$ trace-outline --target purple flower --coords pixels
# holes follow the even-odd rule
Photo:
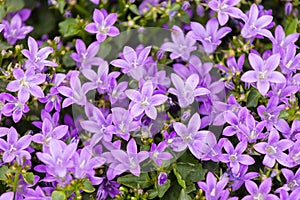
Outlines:
[[[244,16],[243,12],[239,9],[235,7],[240,1],[241,0],[211,0],[213,1],[209,1],[208,6],[214,11],[218,13],[218,20],[221,26],[225,25],[228,21],[229,20],[229,16],[235,18],[239,18],[237,19],[244,17]]]
[[[201,121],[200,117],[198,113],[195,113],[190,119],[187,127],[183,124],[179,122],[174,122],[173,125],[175,131],[179,137],[174,138],[173,143],[172,141],[171,146],[175,152],[180,152],[184,150],[188,147],[191,152],[196,158],[200,159],[202,156],[202,152],[200,147],[204,144],[209,132],[210,131],[199,131],[201,125]]]
[[[61,108],[61,104],[62,98],[57,90],[57,88],[53,87],[52,87],[45,97],[40,98],[39,100],[41,103],[45,103],[45,109],[47,112],[51,112],[54,109],[59,112],[60,112]]]
[[[130,137],[130,132],[132,131],[136,131],[140,129],[139,122],[135,121],[133,121],[133,118],[130,112],[127,110],[123,108],[119,107],[116,107],[111,109],[112,111],[112,121],[114,124],[107,127],[105,131],[107,132],[111,132],[111,134],[115,134],[125,140],[128,141]]]
[[[72,159],[77,147],[77,143],[72,143],[68,145],[67,145],[62,141],[54,139],[50,141],[49,146],[49,152],[43,152],[45,153],[37,152],[36,154],[39,160],[43,162],[45,164],[44,167],[45,172],[47,172],[47,177],[43,180],[46,181],[50,181],[50,182],[55,180],[58,178],[63,178],[67,175],[68,171],[74,167],[74,162]]]
[[[259,17],[259,12],[258,8],[256,4],[253,4],[250,9],[249,16],[242,18],[244,20],[245,24],[242,30],[241,31],[241,35],[245,38],[253,38],[257,35],[261,35],[270,38],[272,38],[272,35],[270,31],[266,29],[272,22],[273,18],[271,15],[264,15]]]
[[[271,190],[272,182],[271,178],[267,178],[261,183],[259,187],[252,181],[251,180],[247,180],[245,183],[246,188],[250,195],[248,195],[241,200],[244,200],[261,199],[266,199],[279,200],[279,199],[276,195],[272,194],[269,194]]]
[[[223,162],[228,164],[232,171],[235,174],[239,172],[241,164],[242,165],[251,165],[255,163],[255,160],[250,156],[242,153],[246,150],[247,146],[247,142],[243,141],[243,142],[238,143],[235,149],[234,148],[230,141],[228,139],[228,141],[224,143],[224,148],[227,154],[223,154],[220,156],[220,160]]]
[[[123,55],[124,59],[117,59],[112,61],[111,64],[115,66],[116,67],[121,68],[121,71],[125,74],[127,74],[133,77],[134,79],[139,80],[142,78],[144,72],[144,68],[143,66],[147,63],[147,59],[151,50],[151,46],[146,47],[139,52],[139,53],[135,51],[135,50],[128,46],[125,46],[123,50]]]
[[[257,144],[254,145],[254,149],[258,152],[262,154],[266,154],[263,160],[263,164],[268,167],[270,167],[270,168],[274,166],[276,161],[285,166],[289,166],[288,157],[289,156],[282,152],[284,151],[291,147],[294,143],[291,141],[287,139],[280,139],[278,131],[276,129],[272,129],[270,133],[268,138],[268,142],[261,142]]]
[[[285,184],[281,187],[276,190],[275,192],[280,192],[280,190],[290,191],[294,191],[298,189],[300,184],[300,170],[299,168],[295,174],[293,174],[295,173],[291,170],[284,168],[285,169],[281,169],[281,171],[286,180],[286,184]]]
[[[90,69],[84,69],[81,71],[84,76],[91,82],[87,82],[83,84],[83,90],[88,91],[95,89],[101,94],[105,93],[108,87],[109,80],[113,78],[116,79],[119,75],[121,73],[117,72],[113,72],[109,74],[108,73],[108,69],[109,71],[108,63],[105,61],[103,61],[97,64],[99,65],[98,67],[97,74],[94,70]]]
[[[31,159],[31,156],[29,152],[25,150],[30,145],[31,141],[31,137],[30,135],[26,135],[18,139],[18,134],[15,128],[11,127],[8,131],[7,136],[7,141],[3,140],[5,139],[0,138],[0,148],[3,152],[4,150],[3,158],[3,162],[5,163],[9,163],[13,161],[16,158],[19,164],[23,162],[23,158],[25,157],[27,159]]]
[[[122,150],[111,150],[111,152],[112,156],[116,159],[115,162],[110,165],[109,170],[107,173],[107,175],[110,180],[116,176],[119,175],[128,170],[133,174],[136,176],[140,175],[140,163],[145,160],[149,157],[149,153],[147,151],[143,151],[137,152],[137,147],[136,143],[134,139],[132,139],[128,142],[127,147],[127,152],[126,152]]]
[[[145,113],[148,117],[152,119],[156,119],[157,115],[157,111],[155,107],[160,105],[167,101],[168,97],[162,94],[153,94],[154,89],[151,81],[146,81],[143,85],[140,92],[136,90],[132,89],[126,90],[125,93],[127,96],[131,101],[131,107],[130,111],[133,117],[139,116],[140,115],[145,112]]]
[[[120,185],[118,182],[109,180],[105,178],[101,184],[100,185],[96,195],[97,199],[98,200],[106,200],[109,195],[112,199],[113,198],[118,194],[120,193],[119,189]]]
[[[84,42],[82,40],[78,39],[76,41],[76,51],[78,52],[71,54],[71,58],[75,61],[78,68],[83,69],[90,69],[93,65],[95,66],[97,66],[104,60],[96,56],[100,48],[100,44],[98,42],[94,42],[89,45],[87,49],[86,46]]]
[[[7,103],[3,106],[2,110],[1,110],[4,116],[12,116],[14,122],[16,123],[20,121],[22,117],[23,113],[25,113],[29,112],[30,109],[29,109],[28,105],[14,97],[9,99],[8,98],[8,103]]]
[[[46,66],[50,66],[55,67],[58,65],[56,63],[46,60],[50,53],[51,54],[53,52],[53,48],[49,47],[45,47],[40,49],[39,51],[38,46],[38,45],[35,39],[31,37],[29,37],[28,40],[28,44],[29,50],[25,49],[24,49],[21,51],[22,53],[27,59],[25,63],[25,66],[27,69],[31,67],[34,67],[35,70],[40,71],[44,71]]]
[[[224,143],[228,140],[225,138],[221,138],[217,143],[217,140],[215,134],[211,132],[208,132],[208,134],[205,143],[201,148],[201,151],[203,155],[200,159],[206,161],[210,160],[214,162],[218,162],[220,161],[220,157],[222,154],[222,150]]]
[[[213,174],[212,172],[208,172],[207,176],[206,177],[206,182],[198,182],[198,186],[205,192],[205,195],[206,199],[216,200],[218,199],[223,200],[228,199],[229,194],[229,190],[225,188],[229,180],[227,177],[222,176],[219,181],[218,183],[217,180]]]
[[[13,200],[14,198],[14,193],[12,192],[5,192],[7,193],[3,193],[0,197],[0,200]]]
[[[217,46],[221,44],[221,39],[227,35],[232,29],[228,27],[224,27],[218,30],[218,26],[219,26],[217,19],[213,18],[206,23],[206,28],[205,28],[199,23],[195,22],[191,22],[191,28],[193,30],[189,32],[187,36],[192,38],[201,42],[203,46],[205,52],[209,54],[213,53],[216,50]]]
[[[10,23],[6,20],[2,20],[3,25],[5,25],[4,32],[3,34],[5,38],[8,42],[9,44],[14,45],[18,39],[24,39],[28,33],[30,33],[33,29],[33,27],[31,26],[26,26],[24,25],[21,17],[19,14],[15,14],[12,18],[10,22]]]
[[[164,51],[168,51],[171,52],[170,57],[172,60],[176,59],[180,57],[181,59],[185,61],[189,59],[190,57],[191,52],[195,51],[197,48],[195,45],[196,41],[190,37],[185,37],[185,36],[182,30],[177,26],[173,26],[171,34],[172,40],[174,42],[167,42],[162,45],[160,49]]]
[[[113,13],[108,15],[107,11],[103,9],[100,10],[96,9],[95,8],[93,15],[93,19],[94,23],[92,23],[88,24],[85,28],[86,31],[90,33],[96,33],[96,37],[98,42],[103,42],[106,38],[108,36],[114,37],[118,35],[119,35],[119,30],[114,26],[112,25],[116,22],[117,18],[117,14]]]
[[[30,188],[27,189],[26,194],[24,194],[25,199],[28,200],[49,200],[53,199],[49,196],[46,196],[45,193],[41,187],[37,186],[34,190]]]
[[[159,176],[158,177],[158,185],[164,185],[162,184],[166,183],[168,176],[169,175],[165,172],[160,172]]]
[[[157,165],[161,166],[163,164],[162,161],[164,160],[168,160],[172,159],[173,156],[168,152],[164,152],[168,145],[164,140],[157,145],[154,143],[151,144],[151,148],[149,153],[150,157]]]
[[[103,180],[103,178],[97,177],[95,177],[95,171],[94,169],[99,167],[103,165],[105,163],[105,159],[101,157],[93,157],[92,159],[92,150],[88,147],[83,147],[85,148],[81,149],[80,153],[76,152],[74,155],[74,174],[75,178],[82,179],[86,177],[88,177],[94,186],[95,185],[99,185]]]
[[[285,83],[286,81],[285,77],[279,72],[278,72],[274,70],[278,67],[280,60],[280,56],[279,54],[275,54],[271,56],[265,61],[259,56],[251,52],[249,56],[249,60],[251,67],[255,70],[251,70],[246,72],[242,75],[241,80],[248,83],[252,83],[256,82],[257,84],[257,88],[262,95],[266,95],[269,90],[270,86],[270,82],[275,83]]]
[[[231,185],[231,186],[233,190],[234,191],[238,190],[244,183],[247,179],[248,180],[255,178],[259,176],[259,173],[255,172],[251,172],[247,173],[248,168],[249,167],[245,165],[241,165],[238,173],[231,173],[230,176],[230,180],[234,181],[233,182]]]
[[[18,99],[22,102],[24,103],[28,101],[31,93],[34,96],[39,98],[44,97],[44,95],[43,90],[37,85],[39,85],[45,82],[46,76],[45,74],[36,74],[34,70],[34,68],[30,68],[25,71],[25,74],[23,70],[19,68],[15,68],[13,72],[13,76],[17,79],[13,81],[12,81],[7,85],[6,89],[12,92],[14,92],[18,91]]]
[[[42,133],[38,133],[34,135],[33,134],[32,140],[37,143],[42,144],[45,146],[48,146],[50,141],[53,139],[60,139],[63,137],[64,137],[68,130],[68,126],[64,125],[54,127],[49,119],[45,118],[43,121],[42,128]]]
[[[169,88],[168,92],[177,96],[178,100],[179,106],[185,108],[192,104],[194,102],[194,98],[198,96],[209,94],[210,92],[208,89],[201,87],[196,88],[199,82],[199,75],[195,74],[190,75],[184,82],[177,74],[171,73],[171,78],[172,82],[175,87],[176,88]]]
[[[63,95],[67,97],[63,102],[62,106],[63,108],[67,107],[72,104],[74,104],[74,103],[82,106],[86,104],[86,97],[85,95],[88,91],[81,87],[81,83],[79,77],[74,75],[75,76],[71,76],[70,81],[70,87],[65,86],[61,86],[57,88],[59,92]]]
[[[116,79],[112,78],[109,82],[108,89],[108,93],[110,100],[111,104],[114,104],[120,100],[122,100],[126,98],[125,90],[126,90],[128,86],[128,82],[126,81],[125,81],[118,83]]]

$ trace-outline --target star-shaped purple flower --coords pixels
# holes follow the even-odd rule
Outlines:
[[[93,15],[93,21],[95,22],[88,24],[85,28],[85,29],[87,32],[95,34],[96,32],[96,37],[98,42],[102,42],[108,37],[106,36],[114,37],[118,35],[119,35],[119,30],[114,26],[112,25],[116,22],[117,18],[117,14],[116,13],[108,14],[106,10],[102,9],[101,10],[95,9]]]
[[[251,180],[247,180],[245,183],[246,188],[250,195],[248,195],[241,200],[265,199],[279,200],[279,199],[276,195],[272,194],[269,194],[271,190],[272,185],[272,181],[271,178],[267,178],[261,183],[259,187],[252,181]]]

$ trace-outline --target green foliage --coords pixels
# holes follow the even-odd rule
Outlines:
[[[247,99],[247,106],[248,108],[253,107],[257,107],[259,99],[261,96],[261,95],[257,89],[252,88],[249,93]]]
[[[152,183],[150,178],[148,174],[149,173],[141,173],[139,177],[130,174],[128,175],[122,176],[117,179],[118,182],[128,187],[133,188],[140,188],[142,189],[150,187],[153,183]]]
[[[64,192],[60,191],[54,191],[52,194],[52,200],[66,200],[67,198]]]

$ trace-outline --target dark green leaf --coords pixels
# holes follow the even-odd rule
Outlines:
[[[157,186],[158,190],[158,195],[160,198],[163,197],[166,192],[170,187],[171,183],[170,185],[171,181],[170,180],[166,180],[168,181],[164,184],[163,185],[159,185]]]
[[[186,184],[184,178],[183,179],[180,173],[180,172],[177,171],[177,168],[173,168],[174,173],[180,186],[185,189],[186,189]]]
[[[28,172],[23,175],[25,182],[31,185],[34,183],[34,174],[32,172]]]
[[[295,18],[289,23],[288,24],[288,25],[286,29],[286,34],[288,35],[294,33],[298,32],[297,31],[298,24],[298,20],[299,19]]]
[[[68,37],[76,35],[80,32],[80,30],[75,19],[73,18],[67,18],[67,19],[59,23],[59,31],[64,37]]]
[[[179,196],[178,200],[192,200],[192,198],[186,193],[184,189],[182,189]]]
[[[84,192],[91,193],[95,191],[95,189],[92,184],[89,180],[85,180],[83,183],[83,188],[82,189]]]
[[[6,0],[7,12],[15,12],[22,9],[24,6],[25,5],[23,0]]]
[[[201,164],[185,163],[178,163],[174,166],[174,170],[175,168],[178,174],[179,173],[183,180],[184,180],[187,182],[197,182],[205,179],[205,175],[207,170],[202,168],[202,166]]]
[[[257,107],[258,103],[258,101],[261,96],[257,89],[251,89],[250,93],[248,94],[247,101],[247,107]]]
[[[176,182],[172,182],[170,189],[168,190],[162,198],[162,200],[174,200],[178,199],[179,195],[179,191],[182,189],[178,183]]]
[[[64,8],[66,4],[66,1],[64,0],[58,0],[59,10],[62,15],[64,12]]]
[[[156,189],[151,189],[147,191],[148,193],[148,199],[154,199],[156,196],[157,198],[158,192]]]
[[[2,21],[2,20],[6,15],[5,6],[4,5],[0,5],[0,21]]]
[[[190,17],[188,13],[186,12],[182,12],[180,18],[181,21],[188,24],[190,23]]]
[[[69,56],[73,53],[73,51],[69,51],[71,52],[67,52],[63,57],[63,61],[62,59],[64,65],[68,67],[71,67],[76,65],[75,61]]]
[[[52,200],[66,200],[67,199],[65,193],[61,191],[54,191],[52,194]]]
[[[151,180],[148,174],[149,173],[141,173],[139,177],[132,175],[131,174],[120,177],[117,180],[119,183],[132,188],[139,188],[143,189],[151,186],[152,184]]]
[[[12,47],[13,46],[10,46],[7,42],[3,41],[0,41],[0,50],[6,50]]]
[[[139,15],[140,15],[140,14],[136,5],[137,4],[132,4],[132,6],[131,4],[129,8],[134,14]]]

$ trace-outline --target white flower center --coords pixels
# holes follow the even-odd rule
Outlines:
[[[267,71],[263,71],[265,72],[259,72],[257,76],[259,76],[257,78],[262,81],[266,79],[267,77]]]
[[[266,152],[270,155],[272,155],[276,153],[277,151],[277,147],[276,147],[269,145],[266,147]]]
[[[263,194],[261,193],[257,193],[259,194],[255,194],[253,198],[255,200],[264,200],[265,199]]]

